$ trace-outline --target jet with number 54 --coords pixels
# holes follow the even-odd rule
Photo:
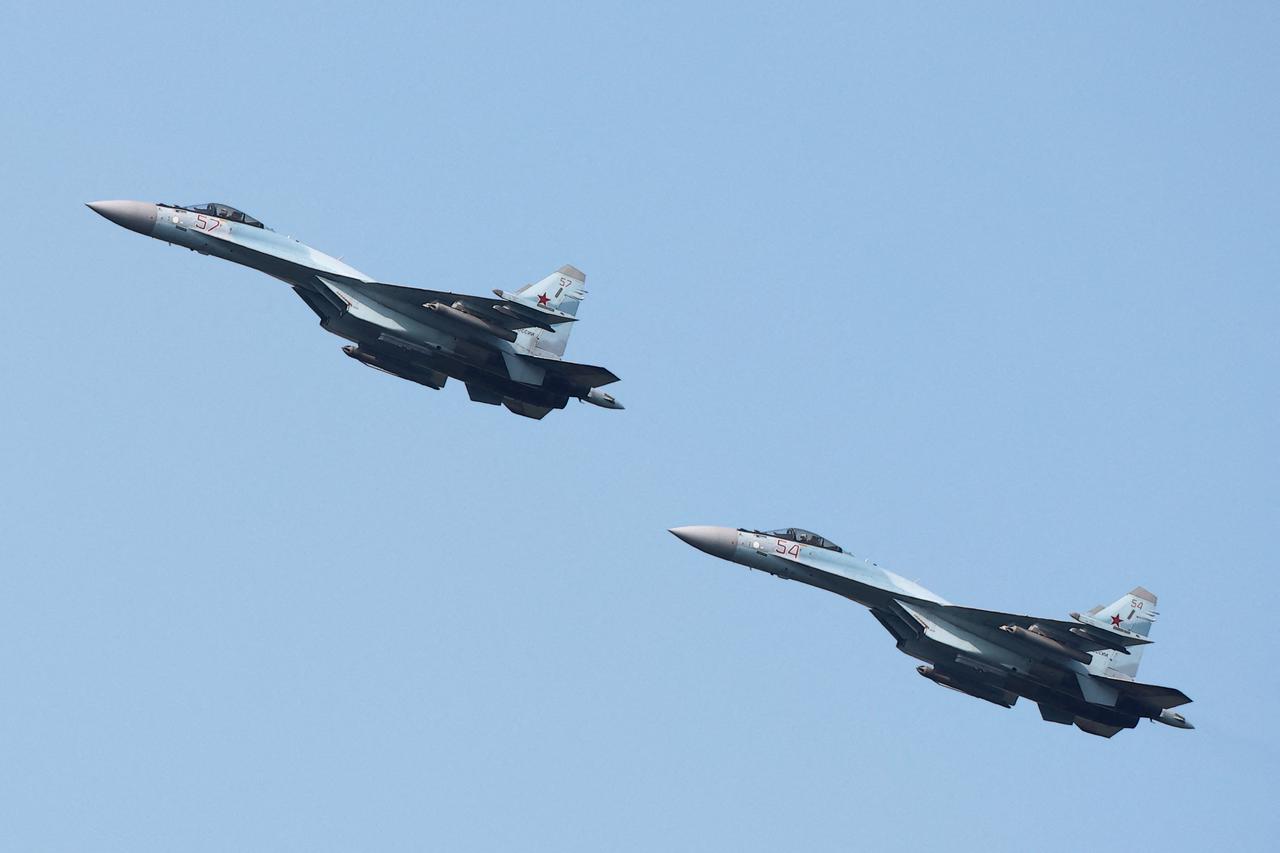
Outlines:
[[[673,527],[670,532],[688,544],[714,556],[841,595],[864,606],[895,639],[899,650],[926,663],[917,672],[935,683],[1004,707],[1012,707],[1021,696],[1036,702],[1044,721],[1073,725],[1090,734],[1108,738],[1144,718],[1182,729],[1194,728],[1182,715],[1170,709],[1192,701],[1178,689],[1135,681],[1136,672],[1156,615],[1156,596],[1140,586],[1108,606],[1070,615],[1072,621],[1035,617],[952,605],[916,583],[848,553],[822,536],[797,528],[763,531],[705,526]]]
[[[87,206],[114,223],[156,239],[250,267],[286,282],[319,317],[322,328],[355,344],[342,350],[360,363],[433,389],[441,389],[450,376],[463,382],[472,401],[503,406],[518,415],[539,419],[575,398],[604,408],[623,409],[615,398],[600,388],[619,379],[606,368],[566,361],[562,357],[581,302],[586,295],[584,274],[572,266],[564,266],[539,281],[511,292],[495,289],[492,297],[457,294],[448,287],[436,290],[381,283],[333,257],[265,227],[261,221],[225,204],[174,205],[133,201],[97,201]]]

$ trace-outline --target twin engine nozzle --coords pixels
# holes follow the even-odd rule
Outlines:
[[[622,410],[625,407],[620,403],[611,395],[597,388],[592,388],[587,395],[581,398],[584,401],[606,409]]]
[[[1157,722],[1177,728],[1184,729],[1194,729],[1195,727],[1182,715],[1169,709],[1163,709],[1159,716],[1150,718]]]

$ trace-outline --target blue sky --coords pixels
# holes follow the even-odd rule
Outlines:
[[[1269,849],[1280,829],[1272,796],[1280,762],[1271,606],[1276,597],[1280,141],[1280,15],[1271,4],[953,5],[393,5],[216,3],[9,9],[0,42],[6,301],[1,565],[0,850],[842,849],[1077,850],[1081,847]],[[573,405],[537,423],[374,373],[345,358],[302,303],[273,279],[122,232],[80,205],[99,198],[229,202],[383,280],[477,292],[527,283],[567,262],[587,271],[590,293],[567,355],[614,369],[625,413]],[[809,527],[961,603],[1058,617],[1147,585],[1163,611],[1140,677],[1186,690],[1194,733],[1142,724],[1108,741],[1042,722],[1031,704],[1006,711],[930,685],[864,610],[838,598],[712,560],[665,533],[683,523]]]

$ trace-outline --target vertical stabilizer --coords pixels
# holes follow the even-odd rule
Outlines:
[[[585,298],[585,274],[571,265],[566,265],[536,283],[524,286],[515,294],[519,299],[541,307],[554,309],[576,316],[580,302]],[[543,357],[562,358],[565,352],[569,335],[575,323],[558,323],[552,331],[530,327],[520,331],[517,345]]]
[[[1111,627],[1125,630],[1147,637],[1158,614],[1155,608],[1157,599],[1153,593],[1140,586],[1106,607],[1099,606],[1089,611],[1089,615]],[[1089,668],[1099,674],[1112,677],[1135,679],[1145,645],[1129,646],[1129,654],[1107,650],[1093,652],[1094,664]]]

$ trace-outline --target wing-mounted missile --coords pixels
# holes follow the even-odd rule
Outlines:
[[[1068,658],[1087,665],[1092,662],[1092,655],[1082,651],[1056,639],[1033,624],[1030,629],[1010,624],[1000,626],[1000,630],[1045,652]]]
[[[496,337],[514,343],[517,339],[516,333],[510,329],[499,326],[463,309],[463,305],[460,301],[452,305],[447,305],[441,302],[430,302],[421,306],[440,316],[449,325],[457,330],[476,335]]]
[[[515,329],[534,327],[547,331],[554,331],[554,325],[577,321],[575,316],[558,310],[526,303],[513,295],[500,291],[494,291],[503,297],[504,301],[498,303],[469,296],[467,301],[456,300],[451,304],[438,300],[421,303],[423,308],[435,312],[449,322],[512,342],[517,340]]]

